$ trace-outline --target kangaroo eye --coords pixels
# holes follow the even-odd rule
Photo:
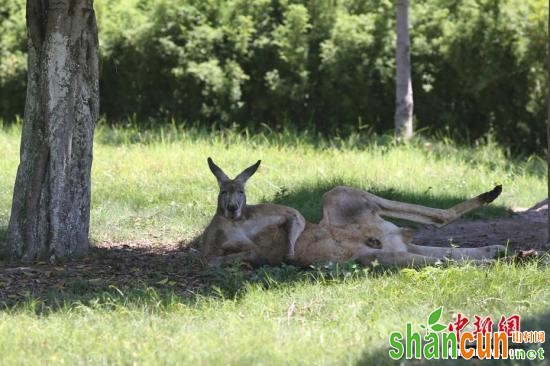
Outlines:
[[[237,193],[241,194],[244,194],[244,191],[240,191]]]
[[[221,191],[222,196],[223,195],[227,194],[227,191]]]

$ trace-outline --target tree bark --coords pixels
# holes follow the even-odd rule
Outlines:
[[[395,127],[396,137],[400,139],[410,139],[413,135],[413,124],[412,120],[413,112],[413,98],[410,65],[410,48],[409,25],[409,4],[408,0],[396,0],[396,8],[397,18],[396,23],[397,33],[396,56],[396,95],[395,118]]]
[[[10,257],[14,260],[32,261],[82,255],[87,251],[90,213],[90,178],[92,158],[93,132],[99,114],[98,42],[93,0],[27,0],[28,66],[28,79],[26,101],[20,151],[20,162],[17,173],[10,220],[7,235],[7,247]]]

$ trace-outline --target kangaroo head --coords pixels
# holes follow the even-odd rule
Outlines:
[[[243,209],[246,205],[245,185],[247,181],[257,170],[262,160],[259,160],[254,164],[244,170],[232,180],[215,164],[211,158],[207,159],[210,170],[216,178],[220,189],[218,199],[217,213],[231,220],[237,220],[241,218]]]

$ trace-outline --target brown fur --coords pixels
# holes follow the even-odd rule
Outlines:
[[[437,209],[384,199],[368,192],[348,187],[337,187],[324,194],[322,200],[323,217],[319,224],[307,223],[299,212],[292,208],[275,204],[245,205],[238,220],[224,215],[225,209],[219,206],[216,214],[202,235],[200,250],[209,265],[219,265],[239,260],[246,261],[256,265],[265,263],[276,265],[289,261],[304,266],[330,261],[342,263],[351,260],[356,260],[364,264],[376,262],[386,265],[407,266],[419,266],[436,263],[447,258],[457,260],[491,260],[504,246],[491,246],[479,248],[446,248],[417,246],[411,242],[413,230],[401,228],[386,220],[382,216],[399,218],[421,223],[443,226],[465,213],[494,200],[501,193],[501,187],[497,186],[493,190],[461,203],[449,209]],[[238,180],[229,180],[210,159],[209,165],[216,167],[213,172],[224,179],[224,185],[239,184]],[[244,182],[235,190],[244,190]]]

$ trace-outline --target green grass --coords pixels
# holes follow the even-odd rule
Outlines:
[[[202,293],[179,298],[168,290],[150,288],[112,289],[77,297],[56,298],[57,306],[41,298],[0,310],[0,364],[128,365],[231,364],[389,364],[386,343],[391,330],[403,330],[406,322],[425,323],[429,313],[442,304],[446,323],[459,311],[470,316],[520,313],[533,329],[550,329],[550,267],[540,264],[513,265],[502,263],[490,267],[452,267],[367,273],[353,266],[303,271],[290,267],[261,269],[246,274],[233,267],[216,273],[212,286]],[[249,202],[275,201],[294,206],[312,220],[318,219],[320,194],[334,184],[348,184],[395,198],[443,208],[489,189],[496,183],[504,184],[504,193],[493,205],[476,212],[473,217],[502,215],[513,206],[528,207],[546,196],[545,163],[537,157],[512,159],[491,141],[464,148],[446,141],[432,142],[421,139],[407,145],[396,145],[388,138],[353,135],[348,138],[327,140],[308,133],[266,133],[254,135],[228,130],[211,133],[172,126],[161,130],[150,130],[97,128],[93,172],[92,238],[97,241],[123,241],[146,240],[159,243],[190,239],[199,233],[214,212],[218,187],[205,162],[209,155],[231,176],[260,158],[263,166],[248,184]],[[6,126],[0,133],[3,156],[0,162],[0,231],[6,228],[18,156],[20,128]]]
[[[514,206],[528,207],[546,196],[545,167],[543,160],[535,157],[518,162],[505,157],[502,149],[490,142],[469,149],[459,148],[448,142],[429,143],[421,140],[411,144],[397,146],[388,139],[353,135],[345,140],[336,138],[330,142],[311,134],[267,133],[252,136],[225,129],[212,134],[192,129],[183,129],[172,126],[163,130],[150,131],[98,128],[95,144],[92,191],[91,236],[98,241],[147,240],[160,243],[190,238],[200,233],[214,212],[218,190],[217,185],[206,164],[206,157],[211,156],[231,177],[257,160],[262,158],[262,167],[249,182],[247,188],[249,202],[280,202],[298,209],[311,221],[320,217],[320,198],[323,192],[336,184],[345,184],[369,190],[387,197],[439,207],[445,207],[488,190],[497,182],[504,185],[503,194],[494,204],[475,213],[474,217],[502,214],[504,210]],[[0,132],[0,144],[3,148],[3,157],[0,161],[0,228],[7,225],[19,148],[19,128],[13,127]]]
[[[419,333],[418,324],[425,324],[430,312],[444,305],[442,323],[452,322],[454,313],[459,312],[473,318],[473,314],[490,315],[498,321],[501,314],[522,314],[524,329],[550,329],[549,294],[550,268],[538,268],[535,264],[517,266],[500,264],[490,268],[454,267],[445,269],[427,268],[421,271],[408,270],[374,275],[353,274],[334,278],[318,275],[288,283],[271,281],[269,286],[247,285],[234,297],[212,296],[198,298],[192,303],[183,302],[176,298],[162,298],[153,290],[145,291],[137,301],[116,293],[87,304],[73,304],[48,314],[36,315],[33,306],[0,313],[0,364],[113,364],[130,365],[233,364],[237,365],[362,364],[366,365],[389,364],[387,338],[392,331],[403,331],[407,321],[411,321]]]

